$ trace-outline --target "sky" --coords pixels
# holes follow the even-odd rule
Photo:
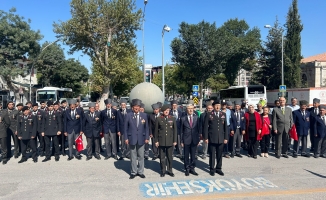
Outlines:
[[[179,25],[182,21],[192,24],[196,24],[204,20],[211,23],[215,22],[218,27],[228,20],[234,18],[243,19],[248,23],[251,28],[258,27],[261,31],[261,39],[265,40],[269,30],[263,27],[267,24],[273,25],[277,17],[281,25],[286,24],[286,15],[293,0],[149,0],[146,6],[145,19],[145,38],[144,42],[145,48],[145,63],[155,66],[162,66],[162,29],[165,24],[171,27],[172,31],[164,33],[164,64],[168,63],[172,63],[171,58],[172,57],[170,43],[174,38],[179,36],[178,29]],[[0,9],[8,12],[10,8],[14,7],[17,9],[16,14],[22,16],[26,19],[31,19],[31,28],[34,30],[40,30],[44,37],[40,42],[50,41],[51,42],[57,40],[53,31],[53,22],[66,21],[71,18],[70,11],[70,0],[0,0]],[[304,28],[301,34],[302,56],[307,57],[326,52],[326,22],[325,18],[326,4],[326,0],[298,0],[299,12]],[[92,63],[87,55],[80,52],[74,53],[72,56],[67,54],[69,47],[62,45],[66,52],[66,58],[73,58],[77,59],[91,72]],[[142,56],[143,43],[141,30],[139,30],[135,39],[140,56]],[[144,9],[144,0],[136,0],[137,9]]]

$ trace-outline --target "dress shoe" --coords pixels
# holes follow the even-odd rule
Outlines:
[[[230,158],[231,157],[227,154],[223,156],[226,158]]]
[[[253,157],[249,154],[247,154],[248,157]]]
[[[234,154],[232,152],[230,156],[232,158],[234,158]]]
[[[52,159],[48,157],[47,157],[43,160],[42,161],[42,162],[46,162]]]
[[[113,158],[116,160],[118,160],[118,157],[115,155]]]
[[[166,173],[172,177],[176,176],[171,172],[167,171]]]
[[[37,157],[36,159],[35,157],[33,160],[34,163],[37,163],[38,161]]]
[[[69,161],[73,159],[75,157],[71,156],[72,157],[69,156],[67,160]]]
[[[98,160],[101,160],[101,157],[98,155],[97,155],[94,157]],[[120,161],[121,156],[119,159]]]
[[[257,159],[257,156],[253,156],[254,159]]]
[[[310,154],[304,154],[306,155],[302,155],[305,157],[310,158]]]
[[[224,173],[220,170],[216,170],[216,173],[220,175],[220,176],[224,176]]]
[[[165,177],[165,173],[161,173],[160,176],[161,177]]]
[[[124,160],[124,157],[119,157],[119,160]]]
[[[313,156],[315,157],[313,158],[319,158],[319,155],[317,154]]]
[[[278,155],[274,156],[278,159],[280,159],[280,155]]]
[[[189,176],[189,170],[186,170],[185,175],[185,176]]]
[[[145,177],[145,175],[143,174],[137,174],[139,177],[144,179]]]
[[[77,158],[75,159],[81,160],[81,156],[79,155],[74,156]]]
[[[55,156],[55,161],[59,161],[60,157],[59,156]]]
[[[299,156],[297,154],[293,154],[293,158],[297,158]]]
[[[321,157],[326,158],[326,154],[324,154],[319,157]]]
[[[16,160],[19,156],[18,155],[14,155],[14,157]]]
[[[289,158],[287,154],[285,154],[281,155],[285,158]]]
[[[242,155],[240,154],[236,154],[237,157],[242,158]]]
[[[143,158],[146,160],[148,160],[150,158],[147,156]]]
[[[209,174],[212,176],[215,176],[215,173],[212,169]]]
[[[109,158],[107,155],[104,160],[108,160]]]
[[[22,159],[17,163],[22,163],[27,161],[27,159]]]
[[[62,156],[66,156],[66,153],[62,153]]]
[[[86,161],[88,161],[93,158],[89,156],[86,158]]]
[[[134,179],[135,177],[135,175],[131,174],[129,178],[130,179]]]
[[[157,158],[155,155],[152,159],[152,160],[156,160]]]
[[[190,173],[193,175],[198,176],[198,173],[194,170],[190,170]]]
[[[3,160],[2,163],[3,165],[7,164],[7,160]]]

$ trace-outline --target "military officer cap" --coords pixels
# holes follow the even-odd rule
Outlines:
[[[314,98],[313,101],[313,103],[320,103],[320,99],[316,98]]]
[[[32,104],[31,100],[30,102],[29,100],[28,103],[27,101],[25,105]]]
[[[151,105],[153,110],[158,109],[160,108],[158,104],[153,104]]]
[[[9,103],[14,103],[14,102],[10,100],[10,101],[7,102],[7,105],[9,105]]]
[[[226,102],[227,106],[232,106],[232,102],[230,101],[228,101]]]
[[[137,99],[133,99],[132,102],[132,106],[141,106],[141,100]]]
[[[126,99],[120,99],[119,103],[122,104],[120,103],[125,103],[126,105],[127,101]]]
[[[112,102],[112,106],[115,107],[119,106],[118,105],[118,103],[114,102]]]
[[[172,102],[171,100],[171,105],[176,104],[178,104],[178,101],[177,100],[173,100]]]
[[[165,105],[162,106],[161,109],[162,112],[167,111],[165,110],[170,109],[170,105],[165,104]]]
[[[52,101],[48,101],[47,104],[48,107],[52,105],[54,105]]]
[[[212,105],[213,105],[213,106],[217,104],[221,104],[221,101],[218,99],[214,101]]]
[[[62,100],[61,103],[62,104],[68,102],[66,100]]]
[[[221,102],[221,105],[227,105],[227,102],[224,98]]]
[[[45,103],[45,101],[43,100],[39,102],[41,103],[39,104]]]
[[[75,99],[70,99],[68,103],[71,105],[74,104],[78,103],[77,102],[77,100]]]
[[[145,108],[145,104],[141,103],[140,107],[143,108]]]
[[[57,101],[52,104],[54,105],[60,105],[59,101]]]
[[[91,102],[87,105],[90,107],[95,107],[96,103],[92,102]]]
[[[320,104],[319,109],[325,109],[326,111],[326,105],[321,105]]]
[[[241,105],[243,103],[240,101],[234,101],[234,105]]]
[[[39,105],[37,103],[33,103],[32,106],[32,107],[37,106]]]
[[[23,113],[25,110],[29,110],[29,107],[27,106],[23,106],[22,111]]]
[[[300,106],[304,105],[308,105],[308,102],[305,100],[300,100],[299,102]]]
[[[111,99],[107,99],[104,101],[105,105],[110,104],[112,104],[112,100]]]
[[[18,103],[16,106],[16,107],[21,106],[23,106],[23,103]]]
[[[189,104],[193,104],[194,106],[194,101],[192,100],[188,100],[187,104],[188,103]]]
[[[161,102],[157,102],[157,103],[159,107],[160,108],[161,108],[163,104]]]

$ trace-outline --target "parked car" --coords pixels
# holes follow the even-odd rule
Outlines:
[[[89,103],[90,103],[88,99],[85,99],[81,101],[80,104],[81,107],[88,107]]]

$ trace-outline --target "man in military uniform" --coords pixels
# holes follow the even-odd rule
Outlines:
[[[149,130],[147,116],[143,113],[139,112],[139,109],[142,102],[138,99],[132,99],[132,106],[133,112],[127,113],[124,124],[124,131],[123,133],[125,137],[125,142],[130,148],[131,159],[130,157],[131,165],[131,174],[129,179],[134,179],[136,175],[140,176],[141,178],[145,178],[144,171],[144,144],[149,143]]]
[[[221,104],[220,100],[216,100],[213,104],[214,109],[211,113],[207,113],[205,118],[204,133],[204,139],[207,144],[208,142],[209,148],[209,155],[210,175],[213,176],[215,175],[215,172],[224,177],[224,173],[222,171],[222,156],[223,148],[224,144],[227,144],[228,132],[228,130],[226,118],[226,113],[225,113],[220,110],[221,108]],[[215,166],[215,158],[217,162],[216,167]]]
[[[7,164],[7,154],[8,150],[7,143],[8,132],[7,130],[9,129],[11,121],[10,122],[9,116],[7,110],[2,110],[1,108],[0,113],[0,141],[1,147],[2,161],[4,165]],[[9,136],[10,138],[10,135]]]
[[[152,160],[156,160],[158,157],[158,149],[155,144],[154,134],[155,130],[155,127],[156,119],[160,117],[160,109],[158,104],[153,104],[152,107],[153,111],[154,112],[149,115],[148,114],[149,128],[149,132],[151,140],[152,146],[153,157]],[[148,150],[149,148],[149,144],[146,144],[145,145],[145,153],[146,151],[146,145],[148,146]]]
[[[43,136],[45,141],[46,157],[42,162],[46,162],[50,160],[51,160],[51,153],[50,149],[51,145],[51,140],[52,140],[54,151],[55,149],[55,161],[59,161],[59,139],[61,134],[62,128],[62,117],[60,112],[54,110],[54,106],[52,101],[48,101],[47,104],[48,110],[45,114],[43,121],[44,127],[44,131],[42,132],[42,136]]]
[[[8,160],[11,156],[11,138],[13,139],[14,145],[14,158],[18,158],[21,149],[20,146],[20,142],[17,136],[17,119],[19,114],[20,116],[21,112],[21,111],[14,109],[14,103],[11,101],[9,101],[7,106],[8,110],[8,113],[10,121],[10,127],[6,130],[8,131],[7,135],[7,139],[8,155],[7,153]]]
[[[23,115],[18,116],[17,134],[20,141],[21,141],[21,145],[22,157],[20,161],[17,163],[22,163],[27,161],[26,151],[27,147],[28,143],[29,144],[31,149],[32,149],[32,156],[33,160],[36,164],[37,160],[37,158],[36,145],[34,139],[36,137],[37,127],[36,116],[31,115],[28,106],[24,106],[22,110],[23,114]]]
[[[46,105],[45,101],[40,101],[40,110],[45,111],[47,111],[46,106]]]
[[[66,156],[65,150],[67,146],[66,144],[67,136],[65,136],[65,134],[61,134],[61,136],[59,138],[59,142],[60,150],[63,156]],[[63,125],[64,116],[64,112],[65,114],[66,109],[68,109],[67,105],[67,101],[66,100],[62,100],[61,103],[61,107],[59,109],[61,112],[62,119],[62,123]],[[62,130],[61,132],[63,133],[64,131],[63,130],[64,126],[62,125]]]
[[[95,158],[99,160],[101,159],[100,156],[100,145],[99,143],[100,133],[102,130],[102,126],[100,118],[101,118],[101,113],[97,111],[95,111],[95,103],[89,103],[89,111],[86,115],[85,113],[84,121],[83,126],[84,124],[84,133],[87,139],[87,161],[91,159],[93,154],[93,150],[92,149],[93,143],[95,143]]]
[[[210,101],[206,103],[206,108],[205,112],[203,112],[200,116],[200,121],[201,131],[202,137],[203,137],[205,126],[204,126],[206,114],[209,113],[211,113],[213,110],[214,109],[211,102]],[[202,158],[203,159],[205,160],[207,156],[208,148],[208,144],[204,142],[202,144],[202,149],[203,153]]]
[[[45,147],[44,136],[43,138],[42,134],[44,131],[44,124],[43,118],[44,120],[44,114],[45,114],[43,110],[38,109],[38,104],[36,103],[35,102],[32,106],[32,115],[35,116],[36,116],[37,122],[36,120],[37,126],[37,131],[35,139],[35,143],[37,147],[37,137],[39,141],[39,154],[42,158],[44,156],[45,152]]]
[[[174,146],[177,144],[178,129],[175,117],[169,115],[170,111],[170,106],[168,105],[163,105],[161,109],[163,113],[162,117],[157,118],[155,125],[154,138],[156,147],[159,149],[160,164],[161,166],[161,172],[160,177],[164,177],[166,173],[172,177],[174,177],[174,175],[172,171],[173,151]]]
[[[68,161],[72,160],[73,158],[73,146],[78,136],[83,134],[83,112],[79,109],[76,108],[76,101],[77,100],[73,99],[69,101],[70,105],[70,108],[65,111],[64,116],[64,134],[67,136],[68,140],[69,152],[69,156]],[[81,160],[81,157],[80,152],[76,151],[75,157],[79,160]]]
[[[130,160],[130,152],[129,145],[126,145],[125,142],[125,138],[126,136],[123,131],[124,131],[124,124],[127,113],[130,113],[131,111],[131,110],[126,108],[127,103],[126,99],[121,99],[119,103],[120,103],[120,108],[117,112],[119,120],[119,128],[120,132],[118,132],[118,137],[120,138],[121,144],[121,155],[119,159],[119,160],[123,160],[125,158],[129,158]]]

